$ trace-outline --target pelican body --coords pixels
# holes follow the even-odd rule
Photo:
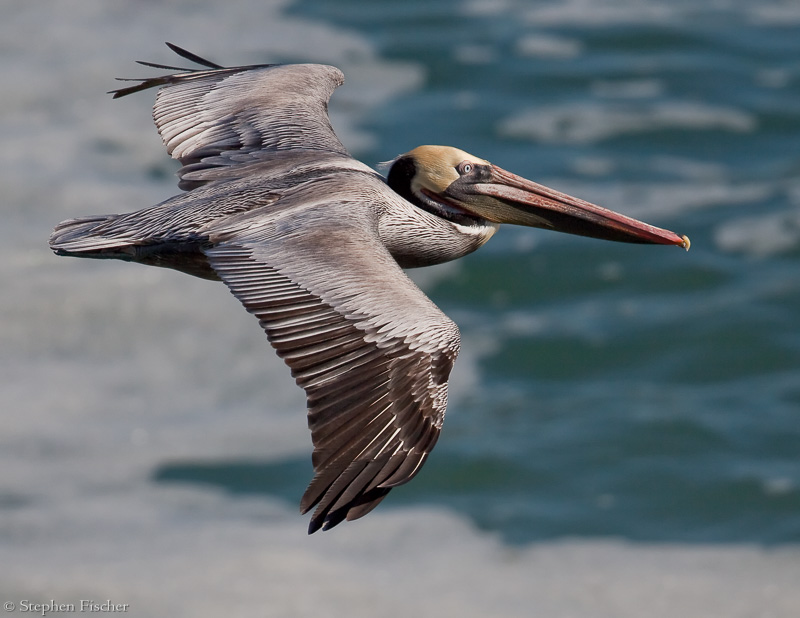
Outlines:
[[[414,478],[438,439],[445,414],[448,378],[461,345],[458,328],[401,270],[436,264],[463,257],[486,243],[502,223],[544,228],[615,241],[689,246],[689,239],[533,183],[456,148],[423,145],[393,160],[386,178],[350,156],[335,134],[326,113],[329,97],[345,78],[336,67],[310,64],[222,67],[168,43],[178,55],[204,68],[188,69],[141,62],[170,72],[112,92],[115,98],[158,86],[153,118],[169,154],[183,165],[177,173],[182,193],[155,206],[126,214],[83,217],[58,224],[49,241],[57,255],[122,260],[170,268],[207,279],[221,280],[257,320],[307,396],[308,424],[312,434],[314,475],[300,502],[302,514],[313,509],[308,533],[361,517],[373,509],[392,489]]]

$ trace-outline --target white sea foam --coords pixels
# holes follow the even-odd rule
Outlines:
[[[519,39],[515,46],[516,51],[520,56],[561,59],[569,58],[573,58],[579,55],[582,50],[582,45],[580,41],[576,39],[565,37],[538,33],[536,34],[529,34]]]
[[[749,19],[755,24],[785,27],[796,27],[800,22],[800,7],[794,2],[767,2],[763,3],[748,3],[746,13]]]
[[[529,22],[539,26],[546,25],[550,26],[563,25],[603,26],[618,24],[665,23],[677,18],[695,5],[684,2],[666,2],[658,0],[641,1],[635,0],[609,0],[595,3],[591,0],[566,0],[568,1],[538,3],[532,7],[529,3],[520,2],[518,5],[522,13]]]
[[[718,130],[736,132],[749,132],[755,129],[757,121],[754,116],[741,110],[697,102],[673,101],[627,106],[611,103],[567,103],[554,106],[542,106],[517,113],[501,122],[499,126],[500,134],[508,137],[523,138],[549,142],[588,143],[628,134],[638,134],[669,129],[700,130]]]
[[[787,183],[783,182],[773,191],[777,195],[785,193],[790,204],[787,208],[773,212],[742,216],[722,222],[714,228],[714,241],[717,247],[724,251],[747,254],[764,258],[770,256],[798,250],[800,246],[800,182],[794,181]]]
[[[655,79],[639,79],[635,80],[602,80],[596,81],[591,84],[592,93],[596,96],[605,98],[618,99],[630,99],[653,98],[657,97],[663,94],[664,90],[664,84],[661,80]]]
[[[765,257],[790,251],[796,251],[800,246],[800,210],[794,209],[770,214],[742,217],[722,223],[714,231],[714,242],[721,250],[749,254],[761,257]]]
[[[2,531],[14,531],[16,545],[3,547],[2,599],[72,602],[88,598],[130,604],[129,616],[190,616],[257,615],[267,616],[346,615],[355,617],[425,615],[528,616],[615,618],[635,617],[740,618],[762,615],[778,618],[794,618],[800,603],[800,552],[796,549],[765,550],[756,547],[658,546],[610,542],[558,542],[512,549],[447,512],[421,509],[376,513],[363,521],[320,536],[305,537],[292,510],[270,500],[229,500],[212,494],[190,490],[164,490],[134,484],[80,499],[52,498],[48,507],[21,506],[3,518]]]
[[[481,16],[490,16],[508,12],[514,9],[515,3],[511,0],[467,0],[462,6],[463,12],[468,15]]]
[[[800,12],[796,3],[775,0],[753,3],[746,0],[724,0],[717,2],[693,2],[689,0],[555,0],[533,3],[522,0],[497,0],[485,3],[488,7],[482,8],[483,3],[469,0],[465,3],[466,11],[474,15],[493,14],[502,11],[516,15],[537,27],[579,26],[586,27],[604,27],[616,25],[651,24],[659,26],[700,15],[714,16],[722,12],[756,24],[787,26],[796,25],[800,20]]]

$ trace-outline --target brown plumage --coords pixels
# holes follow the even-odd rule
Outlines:
[[[153,117],[169,153],[180,162],[179,187],[187,191],[152,207],[128,214],[95,216],[65,221],[56,227],[49,244],[58,255],[118,259],[177,269],[196,276],[222,281],[257,320],[307,396],[315,475],[302,498],[301,512],[313,510],[309,532],[363,516],[375,507],[393,487],[408,482],[418,472],[439,437],[447,402],[447,381],[461,343],[457,327],[408,278],[401,268],[436,264],[461,257],[483,245],[504,221],[615,240],[688,246],[687,239],[532,183],[455,148],[425,145],[395,159],[386,179],[350,156],[331,128],[327,113],[328,98],[344,78],[337,68],[320,65],[264,65],[224,68],[170,44],[177,54],[206,68],[196,70],[141,63],[173,72],[113,92],[116,97],[159,86]]]

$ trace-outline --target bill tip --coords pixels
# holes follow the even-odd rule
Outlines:
[[[685,235],[682,236],[682,241],[681,246],[687,251],[689,251],[691,244],[689,237]]]

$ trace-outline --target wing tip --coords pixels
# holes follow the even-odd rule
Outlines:
[[[366,515],[378,506],[381,501],[387,496],[392,488],[373,487],[355,495],[351,500],[340,506],[336,504],[336,498],[323,498],[309,521],[308,531],[309,535],[321,530],[325,532],[345,521],[354,521]]]
[[[212,69],[224,69],[224,66],[214,63],[195,54],[170,42],[164,42],[173,52],[187,60],[199,65]]]
[[[115,99],[153,87],[168,84],[186,78],[190,75],[209,70],[227,70],[224,66],[217,64],[199,56],[179,46],[167,41],[166,46],[179,56],[205,68],[199,69],[185,68],[139,60],[135,63],[151,68],[163,69],[178,72],[150,78],[115,78],[120,81],[133,81],[140,82],[134,85],[106,92]]]

